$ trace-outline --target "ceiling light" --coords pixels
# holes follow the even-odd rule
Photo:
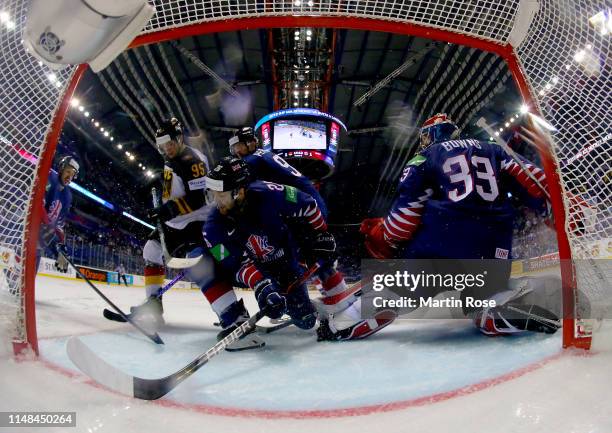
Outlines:
[[[5,23],[9,21],[10,21],[10,17],[8,13],[4,11],[3,11],[1,12],[0,13],[0,22]]]
[[[83,112],[84,110],[84,108],[81,104],[78,108],[79,111]]]
[[[15,22],[9,20],[5,24],[6,28],[10,30],[14,29],[16,25]]]
[[[107,131],[105,131],[104,134],[107,138],[109,136],[109,132]]]
[[[312,35],[312,32],[309,28],[306,33],[309,37],[310,36]]]
[[[120,151],[123,147],[122,144],[118,144],[117,147]]]
[[[143,166],[142,165],[142,170],[144,171],[147,169]]]
[[[307,41],[311,41],[312,38],[309,36],[307,36],[306,39]]]
[[[306,101],[304,105],[304,106],[308,107],[309,105]]]
[[[102,126],[100,129],[101,132],[104,132],[105,130]]]
[[[131,157],[131,154],[128,150],[127,152],[126,150],[125,155],[129,157],[130,155]]]
[[[98,127],[99,127],[99,122],[95,122],[95,126]]]
[[[55,73],[49,73],[47,76],[47,77],[53,84],[56,80],[57,82],[57,77]]]
[[[299,36],[300,33],[299,30],[296,30],[294,33],[295,36]]]
[[[114,139],[111,135],[110,140],[111,141],[115,140]]]
[[[523,104],[520,108],[520,112],[521,114],[525,114],[529,112],[529,107],[527,105]]]
[[[293,106],[294,104],[294,107],[296,107],[298,106],[298,102],[294,102]]]
[[[505,124],[505,127],[509,127],[510,125],[509,121],[508,123],[507,121]]]
[[[574,55],[574,59],[576,62],[580,62],[584,60],[586,54],[584,50],[580,50]]]
[[[89,117],[90,115],[91,114],[87,111],[84,112],[85,117]]]
[[[497,137],[501,134],[498,132],[496,132],[495,135]]]
[[[294,40],[299,41],[300,37],[299,39],[299,36],[295,36],[294,39]]]
[[[294,91],[294,96],[297,97],[299,96],[299,93],[296,91]]]
[[[295,6],[300,6],[301,4],[301,0],[295,0],[294,3]]]
[[[135,156],[134,155],[130,155],[129,158],[129,159],[133,161],[135,158]]]
[[[153,174],[149,169],[146,173],[147,175],[152,177],[153,175]]]
[[[298,88],[299,85],[297,83],[293,86],[296,88]]]
[[[309,0],[308,2],[308,6],[312,7],[314,3],[312,0]]]
[[[76,98],[72,98],[70,102],[71,106],[76,108],[77,107],[80,105],[80,101]]]

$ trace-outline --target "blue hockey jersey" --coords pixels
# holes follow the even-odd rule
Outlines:
[[[54,232],[58,240],[63,243],[65,237],[64,232],[64,225],[70,209],[72,201],[72,195],[69,187],[62,185],[61,180],[58,174],[52,171],[49,175],[43,205],[42,219],[43,227],[41,233],[47,232],[47,238],[50,238],[49,233]]]
[[[265,181],[255,181],[246,188],[246,198],[238,215],[224,216],[217,209],[212,213],[202,230],[206,245],[217,263],[234,274],[239,283],[252,288],[263,276],[273,278],[281,284],[288,284],[303,273],[298,258],[298,239],[296,239],[296,227],[306,228],[312,232],[327,230],[326,222],[314,198],[292,186],[278,184]]]
[[[248,164],[252,178],[258,180],[263,180],[295,187],[312,196],[316,201],[319,208],[324,216],[327,217],[327,208],[323,199],[310,180],[293,167],[277,154],[261,149],[259,149],[252,154],[246,156],[242,159]]]
[[[544,194],[533,180],[525,174],[519,165],[497,144],[470,139],[448,141],[434,144],[408,162],[400,178],[399,195],[384,221],[384,237],[392,245],[400,245],[405,258],[508,258],[511,248],[512,222],[515,212],[508,193],[515,194],[530,200],[529,204],[538,207],[545,204]],[[539,182],[546,187],[546,180],[542,170],[525,159],[524,165]]]

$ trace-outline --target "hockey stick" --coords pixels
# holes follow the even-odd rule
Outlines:
[[[146,400],[155,400],[165,395],[171,391],[183,381],[192,375],[215,356],[223,352],[226,347],[238,340],[255,329],[257,322],[266,315],[265,309],[259,311],[252,317],[205,352],[197,357],[184,367],[172,374],[158,379],[146,379],[130,375],[109,364],[100,358],[77,337],[70,338],[67,343],[67,352],[70,359],[79,369],[97,382],[108,388],[123,394]],[[287,289],[287,293],[294,287],[304,283],[320,266],[316,264],[301,277],[292,283]]]
[[[165,239],[165,233],[164,233],[161,220],[157,219],[156,223],[156,227],[159,234],[160,241],[162,248],[165,265],[171,268],[178,269],[184,269],[192,267],[202,259],[202,255],[192,258],[180,258],[171,256],[167,249]],[[157,194],[156,188],[152,188],[153,205],[158,208],[160,204]]]
[[[280,323],[276,324],[272,326],[263,326],[257,325],[256,328],[256,332],[264,334],[268,334],[285,328],[292,325],[293,323],[293,319],[289,318],[289,319],[284,320]]]
[[[156,297],[159,298],[167,291],[173,287],[175,283],[185,276],[185,271],[182,271],[169,282],[162,288],[161,288]],[[106,319],[119,322],[126,322],[123,316],[105,308],[103,311],[103,315]],[[132,317],[132,313],[126,315],[131,318]]]
[[[89,279],[78,269],[72,261],[67,255],[60,251],[60,252],[71,266],[75,269],[76,273],[93,289],[100,297],[112,307],[125,321],[130,323],[144,335],[153,341],[157,344],[165,344],[161,338],[156,332],[150,333],[148,332],[136,323],[117,306],[100,291]]]

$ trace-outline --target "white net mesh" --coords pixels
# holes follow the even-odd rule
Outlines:
[[[608,317],[612,295],[612,268],[610,259],[612,255],[612,154],[610,145],[612,117],[610,97],[611,39],[589,23],[589,18],[602,11],[611,9],[608,1],[552,1],[544,0],[529,30],[527,38],[517,50],[542,114],[557,130],[552,136],[565,192],[565,206],[568,214],[566,227],[575,263],[578,287],[587,297],[579,298],[578,313],[583,312],[590,318]]]
[[[26,330],[23,305],[23,242],[26,235],[25,228],[37,165],[35,158],[41,155],[45,138],[50,128],[52,119],[73,69],[69,68],[53,75],[50,69],[41,65],[26,53],[21,43],[21,31],[24,25],[26,9],[23,1],[3,1],[1,9],[5,16],[0,26],[0,46],[3,54],[0,60],[0,86],[2,93],[0,100],[0,161],[2,174],[0,180],[0,264],[2,271],[0,278],[0,320],[11,322],[17,340],[24,340]]]
[[[602,242],[611,237],[610,186],[610,82],[610,37],[601,35],[589,25],[588,19],[606,7],[606,1],[543,0],[525,39],[516,51],[525,70],[528,82],[546,119],[559,130],[553,137],[565,190],[576,196],[582,196],[588,205],[565,200],[570,223],[580,218],[581,222],[568,225],[568,234],[575,256],[588,259],[593,243]],[[25,1],[2,0],[2,8],[14,23],[13,30],[1,23],[0,34],[0,73],[3,96],[0,100],[0,138],[0,159],[4,175],[0,181],[1,219],[0,246],[17,257],[22,257],[24,230],[36,166],[22,156],[29,153],[39,157],[44,154],[43,144],[64,89],[75,68],[68,68],[50,77],[50,69],[40,65],[24,51],[20,41],[25,17]],[[521,2],[517,0],[503,2],[486,0],[436,1],[377,0],[321,1],[316,0],[248,1],[152,0],[158,11],[143,32],[147,33],[204,22],[271,16],[320,16],[337,17],[340,25],[342,17],[369,18],[422,25],[504,44],[508,41]],[[15,260],[2,275],[4,310],[16,319],[17,337],[24,339],[22,265]],[[585,261],[578,271],[579,286],[587,292],[610,276],[609,270],[593,277],[593,268]],[[574,56],[581,49],[585,51],[575,61]],[[605,296],[606,288],[597,289]]]

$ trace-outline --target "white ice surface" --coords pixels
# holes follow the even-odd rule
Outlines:
[[[383,432],[612,432],[612,354],[606,350],[585,357],[571,352],[560,353],[560,336],[533,335],[516,339],[488,339],[475,333],[465,321],[406,321],[395,324],[369,340],[344,344],[316,343],[312,335],[290,328],[264,337],[268,345],[265,350],[221,354],[159,402],[138,401],[94,386],[68,361],[64,345],[68,336],[77,334],[109,363],[142,377],[158,377],[176,370],[213,344],[218,328],[211,326],[215,318],[199,292],[170,291],[164,301],[168,326],[159,331],[167,346],[157,348],[125,325],[104,320],[100,313],[105,304],[86,285],[78,282],[40,277],[37,281],[37,311],[42,361],[16,362],[5,353],[0,362],[0,411],[57,410],[77,411],[77,429],[17,429],[13,431],[122,432],[313,432]],[[289,418],[271,419],[287,412],[360,407],[404,401],[405,408],[356,416],[301,419]],[[143,289],[99,286],[124,309],[143,300]],[[530,370],[514,379],[507,376],[523,368]],[[253,300],[246,294],[247,305],[254,312]],[[491,386],[491,381],[500,376],[507,379]],[[543,359],[549,359],[538,368],[529,367]],[[427,396],[444,396],[428,403]],[[234,408],[240,416],[228,416]],[[465,395],[452,395],[459,388]]]

